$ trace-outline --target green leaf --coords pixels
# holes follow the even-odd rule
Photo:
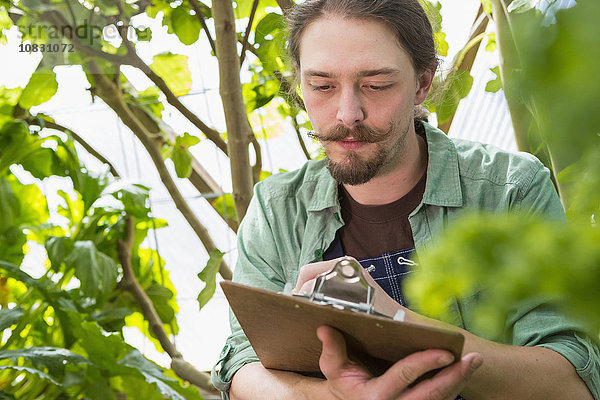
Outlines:
[[[178,136],[175,141],[175,143],[169,156],[172,160],[174,164],[177,175],[180,178],[188,178],[192,172],[192,165],[193,157],[189,151],[189,147],[194,145],[200,142],[200,139],[185,132],[183,136]]]
[[[140,184],[134,184],[121,181],[115,184],[116,185],[107,188],[113,190],[112,196],[121,201],[123,204],[125,212],[139,218],[147,218],[148,214],[150,210],[148,206],[149,192],[149,188]],[[114,190],[115,186],[119,190]]]
[[[509,13],[517,13],[515,14],[522,13],[528,11],[536,6],[540,1],[541,0],[513,0],[509,5],[507,9]]]
[[[137,28],[134,28],[136,33],[137,40],[140,41],[151,41],[152,37],[152,33],[151,29],[147,27],[146,29],[141,30]]]
[[[467,71],[453,70],[446,79],[446,81],[441,94],[435,102],[435,108],[438,119],[438,123],[443,123],[456,113],[460,100],[468,95],[473,83],[473,78]]]
[[[137,369],[140,373],[157,378],[158,379],[166,381],[173,381],[173,379],[168,377],[164,375],[163,371],[160,367],[144,357],[137,349],[134,349],[129,352],[122,358],[117,363],[131,368]]]
[[[209,253],[209,259],[205,267],[198,275],[199,279],[206,283],[205,287],[201,291],[198,296],[199,308],[204,307],[214,294],[216,287],[216,275],[218,272],[223,259],[224,253],[217,249],[215,249]]]
[[[20,106],[25,109],[30,109],[31,107],[39,105],[51,99],[57,91],[58,85],[54,71],[46,68],[41,68],[35,72],[23,90],[19,103]]]
[[[492,12],[492,0],[480,0],[482,5],[483,5],[483,9],[486,14],[491,14]]]
[[[235,210],[235,206],[232,194],[227,193],[215,199],[213,206],[219,213],[222,216],[226,219],[230,218],[237,220],[237,215]]]
[[[190,45],[194,43],[198,40],[200,31],[201,31],[202,27],[199,20],[196,15],[191,15],[189,9],[185,4],[185,3],[174,9],[171,15],[171,24],[174,32],[182,43],[186,45]]]
[[[439,31],[435,33],[435,35],[434,39],[435,39],[436,48],[438,55],[443,56],[447,56],[449,48],[449,45],[446,39],[446,35],[443,31]]]
[[[0,132],[0,149],[2,149],[0,160],[0,176],[2,176],[7,168],[13,164],[21,164],[25,167],[30,168],[33,175],[41,179],[51,174],[50,164],[51,162],[51,149],[41,147],[46,139],[40,139],[37,135],[29,133],[29,127],[24,123],[16,120],[4,124]],[[39,163],[33,163],[39,154]],[[31,162],[26,161],[31,158]]]
[[[20,307],[15,307],[11,309],[0,309],[0,332],[8,328],[18,322],[23,315],[23,309]]]
[[[102,328],[110,332],[120,332],[125,323],[125,317],[132,314],[133,311],[129,308],[125,307],[118,307],[114,308],[110,308],[100,311],[93,312],[91,316]]]
[[[71,239],[67,237],[60,237],[52,236],[47,239],[45,243],[45,247],[53,269],[57,272],[66,255],[72,251],[73,245]]]
[[[255,29],[255,43],[261,44],[265,41],[265,37],[272,34],[285,28],[285,24],[282,15],[274,13],[270,13],[260,20]]]
[[[165,375],[160,367],[143,357],[139,351],[134,349],[125,355],[122,359],[118,361],[119,364],[136,370],[143,376],[147,383],[155,385],[159,393],[164,396],[168,396],[168,398],[178,400],[187,400],[165,382],[174,382],[174,380]]]
[[[15,400],[15,398],[12,394],[5,392],[1,390],[0,391],[0,400]]]
[[[488,40],[487,41],[485,49],[486,51],[491,52],[495,51],[497,48],[497,44],[496,39],[495,32],[491,32],[491,33],[487,35]]]
[[[157,312],[159,317],[163,323],[168,324],[175,318],[175,310],[171,307],[169,303],[173,297],[173,292],[169,289],[163,286],[158,284],[154,284],[149,287],[145,290],[148,296],[151,300]]]
[[[68,194],[62,190],[57,191],[58,196],[62,198],[65,202],[65,205],[59,204],[58,209],[59,214],[67,218],[74,225],[80,222],[84,215],[84,204],[81,195],[77,192],[75,192],[75,200],[72,199],[69,194]]]
[[[36,366],[42,366],[46,367],[52,376],[58,376],[63,374],[66,363],[73,364],[90,364],[89,360],[82,356],[63,348],[49,347],[33,347],[24,349],[0,351],[0,359],[8,359],[15,362],[22,357],[26,359]]]
[[[188,178],[192,173],[192,162],[193,158],[191,154],[187,149],[179,147],[175,147],[172,152],[170,156],[174,164],[175,169],[176,173],[179,178]]]
[[[79,241],[74,244],[73,250],[64,260],[69,267],[75,269],[75,274],[81,283],[80,289],[83,295],[87,297],[104,298],[110,295],[116,284],[117,270],[117,266],[114,260],[105,254],[97,250],[93,242],[89,241]]]
[[[13,110],[14,107],[18,102],[22,92],[22,88],[6,89],[3,85],[0,88],[0,114],[4,114],[10,116],[12,120]]]
[[[87,214],[92,205],[99,199],[103,191],[108,185],[111,182],[107,172],[102,173],[97,176],[90,172],[87,173],[80,173],[79,175],[78,184],[74,187],[81,195],[83,202],[83,214]]]
[[[26,225],[37,225],[46,222],[49,217],[49,213],[46,198],[39,188],[35,184],[23,185],[15,179],[10,179],[9,183],[15,196],[20,204],[18,217],[13,220],[14,224],[24,227]]]
[[[167,85],[176,96],[184,95],[188,93],[191,87],[192,82],[191,75],[188,65],[188,57],[183,55],[179,55],[168,52],[154,56],[153,62],[150,66],[152,70],[158,74],[163,79],[164,79]]]
[[[488,93],[489,92],[495,93],[502,89],[502,81],[501,79],[499,66],[496,66],[496,67],[489,69],[496,75],[495,79],[489,81],[486,85],[485,89]]]
[[[14,194],[10,184],[6,179],[0,178],[0,232],[4,231],[15,224],[20,212],[20,205],[18,199]]]
[[[28,367],[12,365],[1,365],[0,370],[12,370],[24,372],[36,375],[51,382],[52,383],[58,386],[62,386],[50,376],[46,373],[37,369]]]
[[[188,148],[197,144],[201,141],[198,137],[189,134],[189,133],[185,132],[183,136],[177,136],[175,142],[175,146]]]
[[[75,336],[78,339],[77,344],[87,354],[87,358],[94,363],[112,373],[117,374],[121,371],[119,364],[117,364],[117,360],[122,357],[130,346],[124,343],[119,334],[108,334],[101,329],[96,322],[89,321],[83,322],[81,316],[77,313],[73,311],[66,311],[71,322],[72,329]]]

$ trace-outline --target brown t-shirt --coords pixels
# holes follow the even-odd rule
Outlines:
[[[425,172],[416,185],[403,197],[391,203],[382,205],[363,205],[355,201],[340,184],[339,190],[342,216],[345,224],[338,232],[346,255],[359,259],[378,256],[382,254],[414,247],[414,240],[408,218],[410,214],[418,205],[422,199],[426,181],[426,174]]]

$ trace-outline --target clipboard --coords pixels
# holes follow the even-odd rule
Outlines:
[[[457,332],[415,324],[377,315],[337,308],[333,306],[318,304],[306,298],[277,293],[232,282],[225,281],[220,283],[231,308],[263,366],[270,369],[291,371],[313,376],[322,376],[319,367],[319,360],[322,346],[316,335],[317,328],[322,325],[328,325],[342,332],[346,340],[348,354],[351,359],[362,363],[376,376],[381,374],[397,361],[414,352],[429,349],[443,349],[452,353],[456,360],[460,360],[464,341],[463,335]]]

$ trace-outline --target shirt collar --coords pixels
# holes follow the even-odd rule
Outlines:
[[[459,176],[458,155],[454,143],[445,133],[429,124],[425,123],[426,138],[428,147],[428,161],[426,185],[422,203],[439,206],[458,207],[462,206],[463,202]],[[321,211],[328,208],[335,208],[336,212],[340,206],[338,196],[338,184],[331,176],[326,165],[326,160],[320,160],[313,163],[317,172],[313,176],[317,183],[314,187],[314,191],[308,211]]]
[[[429,158],[428,161],[426,186],[423,198],[423,203],[439,206],[458,207],[463,206],[463,200],[460,179],[458,157],[457,151],[453,141],[442,131],[426,123],[425,127]]]

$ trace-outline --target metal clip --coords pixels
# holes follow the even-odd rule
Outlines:
[[[308,296],[310,300],[319,304],[327,305],[331,305],[337,308],[348,309],[365,313],[370,314],[374,312],[374,288],[365,280],[362,266],[356,261],[349,257],[345,257],[338,261],[330,271],[318,276],[312,293]]]

